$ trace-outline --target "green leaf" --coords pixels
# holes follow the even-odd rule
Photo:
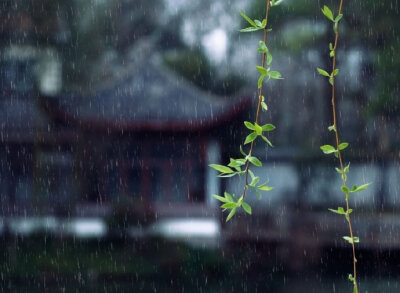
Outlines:
[[[267,54],[269,52],[267,47],[265,43],[263,41],[259,41],[259,46],[257,50],[259,53],[263,53]]]
[[[226,166],[222,165],[215,164],[211,164],[208,166],[222,173],[233,173],[234,171],[230,168]]]
[[[263,130],[261,126],[256,123],[254,124],[255,128],[256,129],[254,129],[257,134],[257,135],[261,135]]]
[[[234,199],[232,195],[227,192],[224,192],[224,197],[230,202],[234,202]]]
[[[272,124],[264,124],[262,127],[262,131],[272,131],[277,128]]]
[[[268,73],[267,69],[261,66],[256,66],[256,68],[259,72],[260,74],[265,76],[265,75],[269,74]]]
[[[266,27],[267,21],[266,19],[263,19],[261,26],[263,29]]]
[[[242,161],[233,159],[234,158],[230,158],[230,164],[229,162],[228,167],[237,168],[242,166],[245,164]]]
[[[240,166],[242,165],[238,165],[236,161],[234,159],[230,158],[230,163],[226,166],[236,169],[238,171],[240,170]]]
[[[334,19],[333,14],[331,10],[328,6],[324,5],[324,9],[323,7],[322,12],[329,20],[334,21]]]
[[[268,109],[268,107],[266,103],[265,102],[261,102],[261,106],[263,111],[267,111]]]
[[[268,110],[267,104],[265,102],[265,98],[262,94],[261,99],[261,105],[263,110],[266,111]]]
[[[280,72],[276,71],[269,71],[268,73],[268,77],[272,79],[283,79]]]
[[[244,152],[242,147],[240,144],[240,152],[243,156],[247,156],[245,152]]]
[[[235,215],[236,211],[237,208],[233,208],[228,215],[226,221],[227,222]]]
[[[263,75],[261,75],[258,80],[258,88],[261,88],[262,86],[263,81],[265,76]]]
[[[262,197],[258,190],[256,189],[254,189],[255,192],[258,199],[260,200]]]
[[[242,166],[245,165],[246,161],[246,160],[241,158],[239,159],[235,159],[235,161],[238,165]]]
[[[236,207],[237,207],[237,203],[233,202],[228,202],[223,204],[222,203],[221,208],[226,209],[232,209]]]
[[[251,26],[256,27],[256,23],[252,20],[242,11],[239,12],[240,14]]]
[[[257,31],[262,29],[263,28],[253,27],[250,27],[242,29],[238,30],[241,32],[246,32],[244,33],[248,32],[252,32]]]
[[[217,200],[225,203],[229,202],[228,199],[217,195],[213,195],[213,197]]]
[[[329,43],[329,48],[332,52],[333,48],[333,44],[331,43]]]
[[[262,165],[261,161],[257,158],[253,156],[250,156],[249,159],[250,162],[254,165],[258,167],[261,167]]]
[[[350,163],[345,167],[344,168],[344,173],[348,173],[348,171],[349,173]]]
[[[254,187],[255,187],[255,185],[259,182],[260,178],[258,177],[254,177],[249,185],[249,186]]]
[[[281,4],[283,1],[284,0],[278,0],[276,1],[272,0],[270,3],[271,7],[277,6]]]
[[[264,141],[271,147],[273,147],[273,144],[266,138],[268,137],[266,137],[263,135],[261,136]]]
[[[339,168],[335,167],[335,170],[340,174],[344,174],[349,172],[350,162],[348,165],[344,167],[343,171]]]
[[[256,177],[253,172],[249,169],[248,170],[248,171],[250,175],[252,180],[254,180]]]
[[[329,82],[333,87],[334,83],[334,78],[333,77],[329,77]]]
[[[353,193],[359,192],[364,190],[368,188],[371,184],[372,183],[366,183],[368,184],[364,184],[358,187],[355,184],[352,188],[350,192]]]
[[[244,121],[245,126],[249,129],[251,130],[255,130],[255,128],[254,124],[250,123],[252,122]]]
[[[335,55],[335,51],[333,50],[331,51],[330,52],[330,56],[332,59]]]
[[[238,158],[240,159],[235,159],[236,162],[242,166],[246,163],[246,159],[242,158]]]
[[[339,69],[335,69],[333,72],[333,76],[334,76],[338,75],[339,71]]]
[[[319,148],[326,154],[329,154],[337,152],[337,151],[333,146],[329,145],[324,145]]]
[[[263,184],[257,187],[257,188],[262,191],[270,191],[274,189],[275,188],[265,185],[267,184]]]
[[[328,77],[330,76],[328,72],[320,68],[317,68],[318,73],[321,75]]]
[[[250,205],[243,201],[242,204],[242,206],[246,213],[247,213],[251,215],[252,214],[252,210],[250,206]]]
[[[254,20],[254,24],[255,23],[257,27],[262,27],[262,25],[261,21],[257,20]]]
[[[336,133],[336,129],[334,125],[332,125],[328,127],[328,130],[331,131],[335,131]]]
[[[356,281],[355,280],[352,274],[349,274],[348,277],[348,279],[352,282]]]
[[[359,237],[354,236],[353,239],[351,237],[347,236],[343,236],[343,239],[350,243],[351,244],[352,244],[354,239],[354,243],[359,243]]]
[[[233,172],[235,173],[225,174],[221,174],[217,175],[217,177],[222,178],[228,178],[236,176],[236,175],[240,173],[238,172]]]
[[[338,22],[334,23],[334,31],[336,35],[338,32],[338,23],[336,23]]]
[[[343,150],[347,148],[349,144],[350,143],[344,142],[342,143],[340,143],[339,146],[339,150]]]
[[[249,134],[246,138],[244,144],[247,144],[255,140],[257,136],[258,136],[256,132],[253,132]]]
[[[337,210],[331,209],[329,208],[328,210],[334,213],[342,215],[346,215],[347,214],[343,207],[338,207],[338,208]]]
[[[349,242],[349,243],[353,243],[352,238],[348,236],[343,236],[343,239]]]
[[[338,23],[342,18],[343,16],[343,14],[339,14],[334,20],[334,22]]]
[[[267,53],[267,65],[269,66],[272,62],[273,58],[271,54],[269,53]]]
[[[342,186],[341,189],[344,193],[348,194],[350,192],[348,187],[346,186]]]

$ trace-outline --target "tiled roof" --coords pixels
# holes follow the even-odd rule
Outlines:
[[[137,128],[158,128],[162,129],[177,126],[184,127],[209,125],[221,120],[226,116],[231,116],[244,109],[245,102],[240,99],[231,99],[216,96],[200,90],[162,65],[157,59],[137,63],[126,78],[105,89],[96,92],[88,96],[69,95],[58,98],[58,107],[63,116],[82,125],[88,124],[106,127]]]

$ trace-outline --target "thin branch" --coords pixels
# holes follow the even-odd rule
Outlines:
[[[333,122],[335,133],[336,146],[342,177],[343,186],[348,187],[344,170],[344,166],[341,152],[339,147],[340,143],[339,130],[338,132],[337,121],[336,109],[335,98],[335,78],[333,74],[332,83],[332,101],[331,99],[332,106]],[[349,212],[350,208],[349,201],[349,194],[350,193],[346,192],[346,205],[347,219],[351,240],[353,259],[353,273],[354,283],[355,292],[358,293],[357,270],[357,262],[355,250],[355,244],[352,226]],[[334,52],[332,64],[332,73],[336,70],[336,54],[338,42],[339,34],[339,22],[335,33],[335,40],[333,50]],[[338,15],[342,14],[344,0],[340,0]]]
[[[266,11],[265,16],[266,24],[264,30],[264,42],[267,46],[268,34],[268,27],[269,13],[270,7],[271,5],[270,0],[266,0]],[[263,85],[262,83],[260,87],[258,90],[258,102],[255,123],[258,124],[259,116],[260,111],[261,107],[262,98],[263,94],[262,95],[263,89]],[[245,172],[246,176],[245,178],[246,178],[244,189],[242,194],[243,198],[246,196],[246,192],[249,184],[248,179],[249,173],[250,161],[248,160],[246,164]],[[252,154],[254,147],[255,141],[254,139],[251,143],[250,148],[248,155],[250,157]],[[262,53],[262,57],[261,66],[265,68],[265,63],[266,53]]]

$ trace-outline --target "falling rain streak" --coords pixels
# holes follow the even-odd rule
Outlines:
[[[285,79],[263,84],[267,110],[257,124],[263,127],[272,121],[277,128],[266,135],[275,147],[256,143],[251,156],[258,158],[260,184],[274,187],[259,200],[249,191],[245,201],[251,208],[251,216],[241,209],[228,223],[212,194],[223,194],[224,189],[237,195],[243,191],[245,177],[232,177],[222,181],[208,165],[228,163],[230,158],[241,157],[239,146],[250,132],[260,130],[253,125],[243,126],[243,121],[254,121],[258,98],[257,83],[260,73],[259,34],[238,34],[249,23],[238,13],[243,10],[252,20],[265,18],[265,1],[173,0],[3,0],[0,4],[0,228],[2,251],[0,258],[0,287],[2,292],[272,292],[349,292],[348,276],[352,258],[347,242],[340,237],[347,234],[345,219],[329,213],[328,207],[338,211],[344,200],[336,161],[323,156],[319,146],[335,143],[327,129],[331,124],[330,84],[314,70],[330,68],[332,25],[321,12],[325,4],[336,12],[340,1],[284,0],[272,11],[268,26],[272,29],[267,46],[273,57],[272,70],[276,67]],[[352,221],[360,241],[356,246],[359,292],[400,292],[398,276],[400,228],[400,129],[400,78],[399,1],[347,1],[340,27],[340,45],[337,50],[336,103],[341,140],[349,143],[344,159],[345,167],[350,161],[349,184],[373,183],[368,189],[351,197]]]

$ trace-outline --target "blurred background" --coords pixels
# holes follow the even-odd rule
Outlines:
[[[335,171],[336,161],[323,155],[319,147],[323,144],[333,144],[333,136],[326,130],[331,123],[330,85],[316,71],[316,67],[330,68],[328,43],[333,41],[333,31],[320,9],[326,4],[336,11],[339,1],[287,0],[271,11],[269,23],[272,29],[268,46],[273,56],[272,69],[280,71],[285,80],[267,82],[265,95],[269,110],[261,115],[261,123],[274,123],[277,128],[270,136],[274,149],[257,142],[255,153],[264,163],[255,173],[275,188],[260,200],[252,193],[247,198],[253,209],[253,216],[240,213],[227,223],[212,195],[226,191],[239,194],[244,181],[217,178],[215,171],[207,167],[210,163],[228,164],[230,157],[240,157],[239,147],[247,133],[242,121],[254,121],[258,72],[254,68],[261,62],[257,49],[261,33],[239,34],[238,30],[247,25],[238,12],[242,10],[252,18],[263,19],[266,1],[178,0],[1,0],[0,5],[0,243],[0,292],[350,292],[351,285],[346,276],[352,272],[351,248],[341,237],[348,234],[345,220],[327,211],[344,204],[339,175]],[[344,154],[345,163],[351,162],[349,180],[350,185],[372,182],[371,188],[351,198],[355,234],[360,237],[357,252],[361,292],[400,292],[400,129],[399,79],[400,75],[399,0],[373,1],[345,1],[339,44],[337,89],[339,128],[343,140],[351,144]]]

